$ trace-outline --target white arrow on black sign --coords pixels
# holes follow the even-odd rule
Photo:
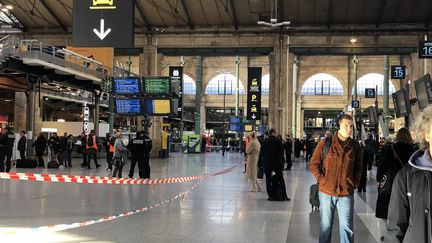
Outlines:
[[[256,119],[256,115],[254,114],[250,117],[252,117],[252,119]]]
[[[104,19],[101,19],[100,22],[100,31],[99,31],[95,28],[94,27],[93,31],[102,41],[111,31],[111,28],[109,28],[105,31],[104,23]]]

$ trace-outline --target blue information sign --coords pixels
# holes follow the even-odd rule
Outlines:
[[[115,103],[116,113],[119,114],[126,114],[137,115],[141,113],[141,103],[139,99],[116,99]]]
[[[138,78],[114,78],[113,81],[114,89],[114,93],[117,94],[139,94],[140,92],[140,79]]]

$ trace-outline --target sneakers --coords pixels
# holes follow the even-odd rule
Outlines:
[[[111,172],[111,169],[109,168],[106,169],[107,172]]]

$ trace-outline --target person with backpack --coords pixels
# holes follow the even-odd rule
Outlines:
[[[27,142],[26,135],[25,131],[21,131],[21,136],[18,142],[18,146],[17,148],[20,154],[20,156],[21,160],[25,160],[26,145]]]
[[[331,241],[335,209],[338,209],[340,238],[341,242],[354,242],[354,198],[353,194],[355,189],[359,184],[362,171],[362,156],[359,143],[351,138],[354,122],[353,117],[347,114],[343,114],[338,118],[339,130],[332,136],[325,157],[323,155],[327,140],[320,141],[315,150],[310,163],[310,170],[319,184],[320,220],[320,224],[319,243],[330,243]]]
[[[407,243],[432,242],[432,218],[431,220],[432,191],[432,106],[427,106],[418,116],[415,120],[413,131],[419,144],[419,150],[414,152],[402,169],[398,171],[393,181],[388,211],[387,224],[387,234],[382,240],[386,243],[400,242]]]
[[[104,143],[105,145],[106,156],[106,160],[108,167],[106,170],[109,172],[113,171],[112,170],[112,161],[113,157],[115,140],[116,140],[115,135],[114,137],[115,132],[114,130],[114,132],[111,136],[108,132],[106,135]]]
[[[90,133],[86,138],[86,148],[87,160],[87,164],[86,164],[88,169],[91,169],[90,162],[91,164],[91,158],[92,156],[96,167],[97,168],[99,168],[101,166],[97,161],[97,155],[98,149],[96,137],[96,136],[93,129]]]

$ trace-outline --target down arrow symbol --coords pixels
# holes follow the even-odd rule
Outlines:
[[[111,31],[111,28],[108,28],[105,32],[104,23],[104,19],[101,19],[100,22],[100,31],[99,31],[95,28],[94,27],[93,31],[102,41]]]

